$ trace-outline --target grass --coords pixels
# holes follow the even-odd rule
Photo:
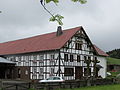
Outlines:
[[[109,72],[111,73],[113,77],[116,77],[119,73],[120,75],[120,72]]]
[[[119,90],[120,88],[120,84],[116,84],[118,85],[110,85],[98,86],[85,87],[79,88],[67,89],[57,89],[60,90]]]
[[[105,58],[107,59],[108,65],[111,64],[120,65],[120,59],[113,58],[109,57]]]

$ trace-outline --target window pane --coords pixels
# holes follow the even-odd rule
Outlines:
[[[64,61],[68,61],[68,54],[64,54]]]
[[[74,76],[74,68],[65,68],[64,71],[64,76]]]
[[[71,56],[70,54],[70,62],[73,62],[73,58],[74,59],[72,54]]]

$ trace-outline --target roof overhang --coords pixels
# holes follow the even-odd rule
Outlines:
[[[7,64],[17,64],[15,62],[5,59],[1,57],[0,58],[0,65],[1,63],[4,64],[2,63]]]

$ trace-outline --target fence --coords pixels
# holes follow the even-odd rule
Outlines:
[[[85,81],[67,81],[63,83],[31,83],[25,82],[27,83],[23,82],[25,83],[21,82],[16,82],[18,83],[14,82],[6,82],[0,81],[0,86],[2,90],[29,90],[30,88],[34,88],[36,90],[56,90],[56,88],[75,88],[84,87],[88,85],[87,82],[88,84],[88,82],[84,80]],[[104,85],[111,84],[115,83],[113,79],[98,79],[96,80],[91,80],[90,83],[91,86],[98,85]]]

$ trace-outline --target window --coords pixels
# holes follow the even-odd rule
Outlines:
[[[18,66],[22,65],[21,64],[21,57],[18,57]]]
[[[54,77],[53,80],[60,80],[60,78],[58,77]]]
[[[74,76],[74,68],[65,68],[64,71],[64,76]]]
[[[54,60],[55,58],[53,54],[50,55],[50,60]]]
[[[32,77],[33,79],[37,79],[37,75],[34,75],[33,73]]]
[[[42,75],[43,75],[43,68],[40,68],[39,70],[39,74]]]
[[[14,62],[16,61],[16,58],[15,57],[11,57],[10,60]]]
[[[18,70],[18,78],[20,78],[21,74],[21,70],[19,68]]]
[[[84,76],[87,76],[88,75],[88,76],[91,76],[91,68],[89,68],[89,71],[87,72],[87,68],[84,68]],[[88,74],[87,74],[88,73]]]
[[[39,74],[39,79],[44,79],[44,75]]]
[[[44,64],[44,62],[43,61],[39,61],[39,66],[43,66]]]
[[[88,60],[91,60],[91,58],[92,57],[88,56]]]
[[[84,56],[84,60],[87,60],[87,58],[88,57]]]
[[[37,72],[37,67],[33,67],[33,74],[36,74]]]
[[[18,70],[18,74],[21,74],[21,70],[19,68]]]
[[[28,66],[29,66],[29,56],[25,56],[25,65]]]
[[[44,71],[44,69],[45,68],[41,67],[39,69],[39,79],[44,79],[44,73],[43,75]]]
[[[33,66],[37,66],[37,61],[33,61]]]
[[[53,76],[54,72],[54,68],[50,68],[50,74],[52,74]]]
[[[37,55],[34,55],[33,58],[35,60],[37,60]]]
[[[82,42],[76,42],[75,45],[75,49],[78,50],[82,50]]]
[[[25,70],[25,75],[28,75],[28,70]]]
[[[44,60],[44,56],[42,55],[40,55],[39,66],[43,66],[44,65],[44,61],[42,60]]]
[[[50,65],[54,65],[55,61],[55,59],[54,61],[55,57],[52,53],[50,56]]]
[[[18,62],[21,62],[21,57],[18,57]]]
[[[71,56],[70,54],[70,62],[73,62],[73,58],[74,59],[72,54]]]
[[[67,63],[68,59],[68,54],[64,54],[64,61],[66,61]]]
[[[80,55],[77,55],[77,62],[81,62],[79,61],[81,60]]]
[[[43,60],[44,58],[44,56],[42,55],[40,55],[40,60]]]

